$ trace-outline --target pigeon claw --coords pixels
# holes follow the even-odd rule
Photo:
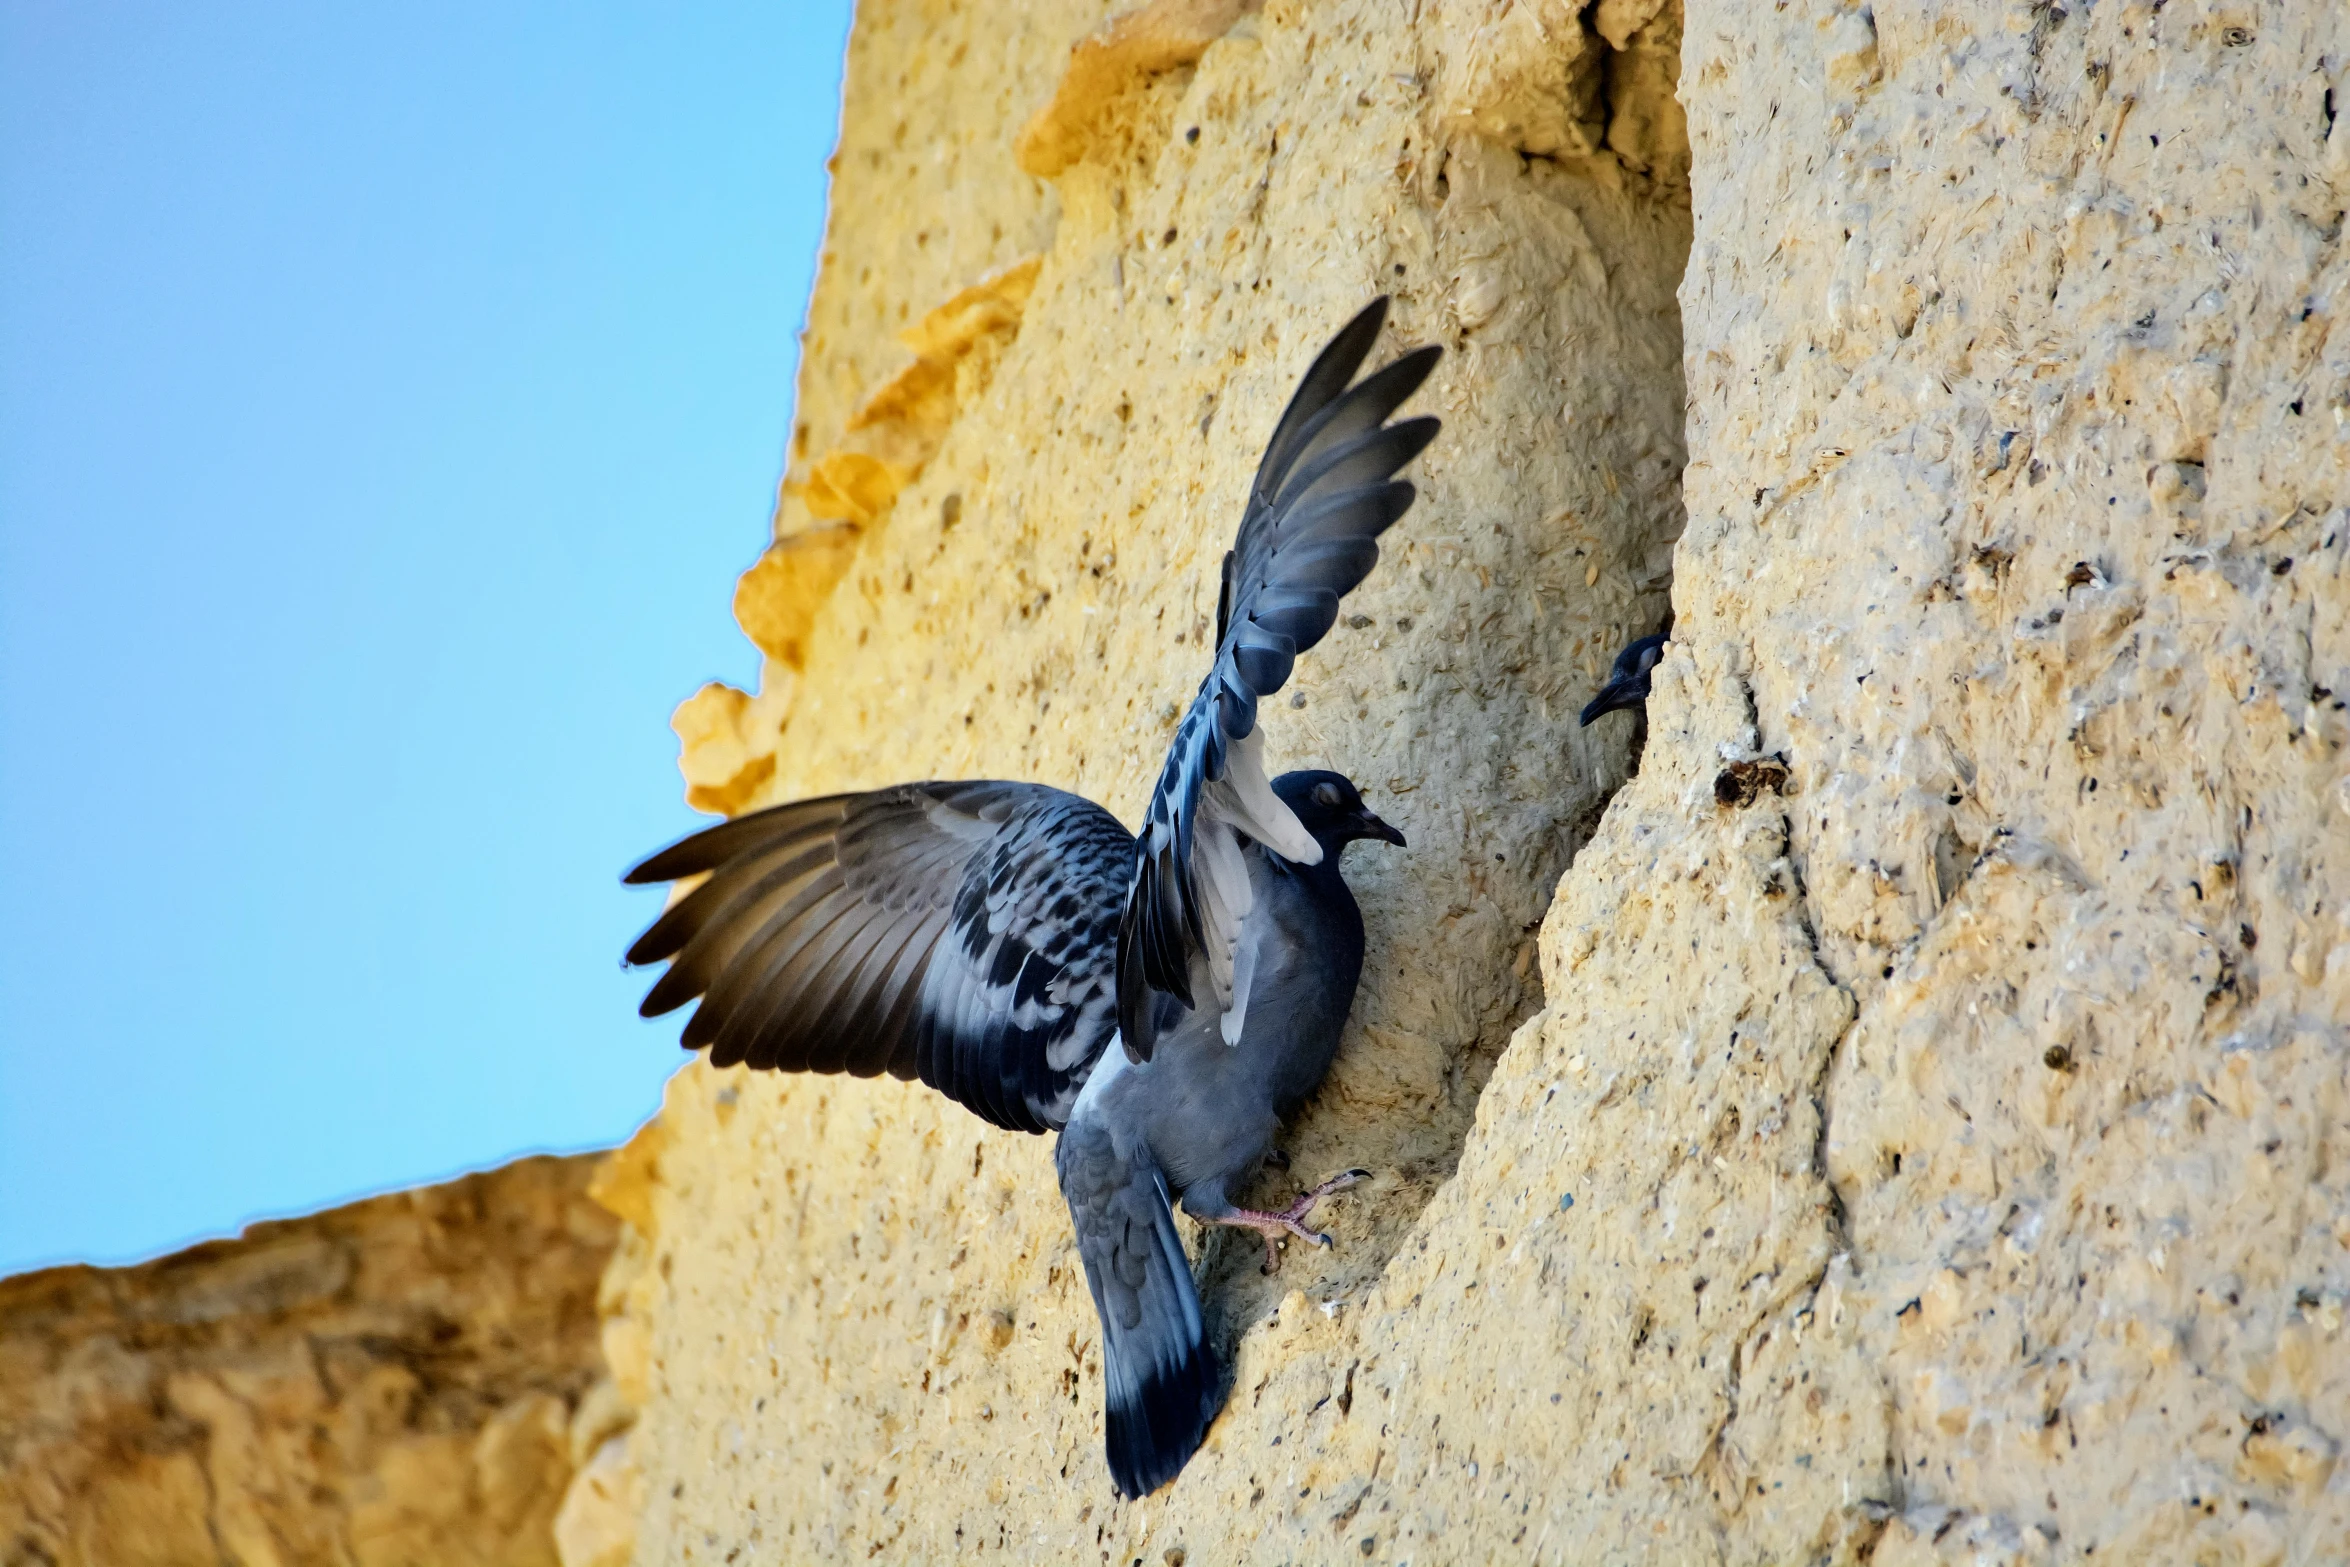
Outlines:
[[[1302,1220],[1321,1199],[1350,1189],[1371,1178],[1371,1172],[1360,1167],[1342,1172],[1304,1193],[1282,1213],[1292,1220]]]
[[[1278,1273],[1280,1265],[1279,1241],[1289,1235],[1324,1249],[1335,1246],[1330,1236],[1307,1226],[1304,1221],[1321,1199],[1349,1189],[1370,1178],[1370,1171],[1358,1168],[1346,1171],[1301,1194],[1296,1200],[1280,1211],[1239,1209],[1212,1222],[1254,1230],[1263,1238],[1267,1256],[1262,1270],[1267,1276]]]
[[[1318,1246],[1329,1247],[1334,1244],[1329,1236],[1305,1225],[1301,1220],[1312,1204],[1309,1196],[1279,1212],[1240,1209],[1216,1222],[1257,1231],[1263,1239],[1266,1255],[1262,1271],[1266,1276],[1278,1273],[1280,1266],[1279,1242],[1284,1236],[1292,1236]]]

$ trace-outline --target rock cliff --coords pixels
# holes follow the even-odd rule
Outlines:
[[[843,134],[775,548],[739,587],[736,611],[769,660],[759,694],[709,689],[678,715],[694,797],[716,810],[911,776],[1011,775],[1082,789],[1131,816],[1205,657],[1217,563],[1261,439],[1311,349],[1372,292],[1394,294],[1394,340],[1443,342],[1420,504],[1267,729],[1273,760],[1347,769],[1414,847],[1358,866],[1372,954],[1340,1064],[1287,1143],[1299,1176],[1368,1164],[1379,1178],[1332,1209],[1337,1247],[1261,1279],[1250,1244],[1203,1243],[1203,1289],[1238,1366],[1230,1407],[1181,1481],[1140,1504],[1115,1503],[1101,1464],[1096,1333],[1041,1141],[996,1133],[907,1086],[686,1071],[613,1178],[632,1228],[606,1282],[606,1345],[637,1424],[602,1457],[605,1524],[574,1559],[740,1559],[1325,1560],[2321,1560],[2350,1540],[2350,1145],[2350,343],[2343,213],[2350,200],[2350,12],[2205,3],[1760,5],[1648,0],[1160,0],[1142,9],[866,0],[851,45]],[[1674,630],[1630,784],[1627,721],[1572,723],[1616,646],[1666,619]]]
[[[61,1268],[0,1281],[0,1559],[13,1567],[338,1563],[362,1567],[523,1567],[557,1562],[554,1520],[575,1466],[574,1447],[599,1441],[616,1400],[598,1394],[596,1289],[619,1225],[585,1196],[594,1159],[531,1158],[497,1171],[286,1221],[131,1269]]]

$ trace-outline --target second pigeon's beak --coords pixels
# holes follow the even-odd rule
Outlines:
[[[1401,847],[1408,846],[1405,836],[1401,831],[1366,809],[1360,813],[1357,826],[1358,836],[1375,839]]]
[[[1587,727],[1603,714],[1617,710],[1643,707],[1649,693],[1649,681],[1646,673],[1634,679],[1612,683],[1599,692],[1580,714],[1580,724]]]

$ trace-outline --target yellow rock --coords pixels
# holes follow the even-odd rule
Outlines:
[[[874,524],[886,514],[899,490],[918,472],[918,465],[911,462],[890,462],[869,452],[845,449],[826,454],[805,479],[797,482],[797,492],[812,516],[825,521],[846,522],[860,528]],[[844,541],[853,544],[855,529],[833,529],[781,539],[778,546],[796,546],[804,539],[812,549],[839,549]],[[814,595],[819,596],[838,576],[837,569],[828,576],[815,576]],[[846,558],[818,556],[819,560]],[[738,588],[738,620],[741,615]]]
[[[653,1190],[658,1174],[658,1162],[667,1141],[667,1131],[658,1117],[649,1120],[623,1145],[597,1162],[587,1187],[588,1198],[629,1225],[641,1236],[650,1239],[658,1233],[653,1204]]]
[[[1193,64],[1245,14],[1258,9],[1258,0],[1156,0],[1116,16],[1072,46],[1066,68],[1051,98],[1022,128],[1013,150],[1018,166],[1027,173],[1046,180],[1060,175],[1087,154],[1130,90],[1151,78]]]
[[[591,1159],[532,1158],[487,1174],[249,1229],[245,1235],[129,1269],[60,1268],[0,1282],[0,1554],[79,1567],[197,1562],[552,1565],[555,1515],[572,1470],[567,1433],[571,1405],[599,1376],[594,1295],[618,1225],[585,1195]]]
[[[633,1421],[635,1413],[612,1378],[606,1377],[598,1381],[581,1399],[571,1418],[567,1434],[567,1441],[573,1466],[582,1467],[610,1439],[623,1433]]]
[[[768,656],[795,670],[804,665],[806,641],[817,612],[854,557],[862,524],[879,518],[895,495],[897,484],[880,464],[856,454],[837,454],[811,483],[810,506],[815,515],[844,520],[778,541],[738,581],[734,603],[735,617],[747,635]]]
[[[606,1318],[602,1326],[600,1341],[603,1357],[623,1400],[631,1407],[640,1409],[651,1401],[653,1345],[647,1324],[630,1315],[615,1315]]]
[[[850,432],[896,424],[910,426],[929,439],[922,456],[925,461],[953,420],[963,399],[983,391],[1002,345],[1015,335],[1042,264],[1041,258],[1030,257],[958,292],[952,299],[930,311],[921,322],[898,335],[917,355],[916,361],[877,390],[849,419]],[[965,361],[991,349],[979,374],[966,374]]]
[[[573,1478],[554,1526],[561,1567],[627,1567],[636,1544],[636,1518],[643,1504],[643,1480],[629,1459],[626,1437],[614,1437],[604,1442],[587,1465]]]

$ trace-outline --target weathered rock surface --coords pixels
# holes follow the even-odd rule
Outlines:
[[[1205,656],[1217,563],[1262,438],[1303,359],[1369,293],[1395,293],[1395,342],[1443,341],[1420,504],[1266,730],[1275,761],[1344,767],[1413,838],[1408,855],[1357,854],[1372,957],[1338,1068],[1287,1144],[1302,1178],[1361,1162],[1381,1178],[1333,1207],[1337,1247],[1258,1278],[1249,1246],[1207,1240],[1202,1278],[1238,1368],[1230,1408],[1170,1491],[1121,1506],[1101,1467],[1096,1333],[1042,1142],[995,1133],[911,1087],[686,1071],[622,1165],[631,1232],[605,1282],[607,1354],[637,1420],[597,1484],[642,1499],[636,1559],[1562,1560],[2333,1560],[2350,1537],[2350,1176],[2350,428],[2343,213],[2350,200],[2350,15],[2337,7],[1794,5],[1329,0],[1247,7],[1167,0],[1107,25],[1102,9],[868,2],[860,11],[778,551],[838,553],[837,581],[777,564],[797,594],[760,695],[711,696],[685,771],[732,807],[910,776],[1015,775],[1081,789],[1131,815]],[[1638,776],[1619,793],[1628,720],[1572,724],[1614,648],[1664,617],[1676,613]],[[934,311],[1040,263],[944,373]]]
[[[359,1567],[554,1564],[554,1515],[573,1473],[573,1410],[598,1379],[596,1287],[620,1226],[584,1195],[593,1159],[532,1158],[493,1172],[248,1230],[243,1236],[128,1269],[61,1268],[0,1281],[0,1559],[15,1567],[37,1564],[349,1563]]]
[[[1751,1483],[1807,1450],[1893,1513],[1877,1561],[2108,1554],[2127,1560],[2321,1560],[2350,1542],[2350,1493],[2335,1458],[2350,1429],[2350,1348],[2338,1331],[2350,1274],[2350,794],[2350,566],[2350,257],[2341,244],[2350,137],[2336,113],[2350,33],[2342,8],[2116,4],[2066,11],[1900,5],[1824,16],[1707,4],[1693,12],[1684,62],[1700,196],[1689,283],[1692,523],[1680,553],[1678,693],[1662,710],[1697,742],[1780,753],[1792,773],[1783,803],[1794,904],[1856,1020],[1815,1037],[1832,1257],[1818,1292],[1763,1314],[1730,1379],[1742,1421],[1758,1392],[1787,1406],[1766,1443],[1729,1428],[1704,1456]],[[1807,1354],[1844,1369],[1817,1415],[1772,1364],[1808,1308]],[[1579,908],[1614,918],[1579,868],[1552,930]],[[1642,774],[1625,817],[1664,807],[1665,775]],[[1732,900],[1723,922],[1756,921],[1770,902]]]

